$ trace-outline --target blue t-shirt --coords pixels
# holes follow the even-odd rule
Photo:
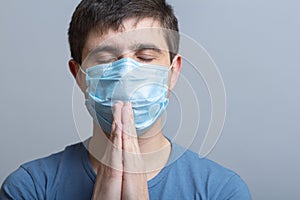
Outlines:
[[[29,162],[20,166],[17,170],[7,177],[1,188],[0,195],[0,200],[13,199],[24,199],[28,200],[43,199],[70,200],[86,200],[91,199],[96,176],[88,157],[88,152],[82,142],[74,145],[66,147],[64,151],[54,154],[48,157]],[[221,166],[216,163],[205,158],[199,158],[198,154],[185,149],[176,144],[172,143],[171,155],[167,164],[155,177],[148,182],[148,187],[149,195],[151,200],[180,200],[205,199],[212,200],[216,199],[221,200],[246,200],[251,199],[249,191],[245,183],[236,173]]]

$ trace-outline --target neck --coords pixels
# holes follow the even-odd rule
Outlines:
[[[138,141],[140,149],[146,168],[146,172],[148,180],[149,180],[158,174],[161,169],[165,166],[169,158],[171,150],[171,146],[169,141],[163,134],[161,130],[161,120],[158,120],[142,137],[138,137]],[[89,143],[89,157],[92,165],[95,172],[97,172],[99,167],[100,163],[99,161],[103,158],[105,150],[109,141],[107,136],[98,125],[94,121],[93,128],[93,135]]]

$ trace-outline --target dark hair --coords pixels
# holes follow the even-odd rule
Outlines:
[[[100,35],[104,34],[110,29],[117,31],[122,25],[122,23],[125,19],[134,18],[138,21],[144,18],[149,17],[159,21],[161,24],[162,28],[169,29],[174,32],[178,33],[178,22],[174,14],[172,7],[163,0],[82,0],[73,14],[68,33],[71,53],[72,58],[80,64],[82,61],[82,52],[89,33],[94,30],[98,31]],[[178,52],[179,40],[179,33],[176,37],[167,37],[171,59]]]

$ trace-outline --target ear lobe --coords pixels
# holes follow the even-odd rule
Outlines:
[[[182,67],[182,56],[178,54],[174,57],[172,65],[172,68],[170,85],[169,89],[172,90],[174,88],[179,77],[180,72]]]

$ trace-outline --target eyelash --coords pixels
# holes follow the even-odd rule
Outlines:
[[[138,57],[139,60],[143,62],[150,62],[154,60],[152,58],[148,59],[149,58],[145,59],[147,58]]]
[[[155,61],[155,57],[148,55],[136,55],[136,59],[140,61],[141,62],[149,63],[153,61],[154,59]],[[97,63],[106,63],[113,62],[119,59],[116,58],[114,57],[104,57],[99,59],[98,58]]]

